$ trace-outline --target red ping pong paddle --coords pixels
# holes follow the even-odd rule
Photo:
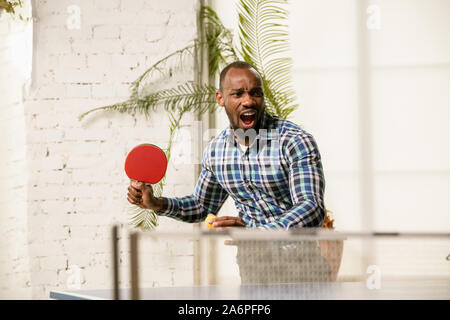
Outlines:
[[[152,184],[156,184],[164,177],[167,167],[167,159],[165,153],[157,146],[150,144],[142,144],[133,148],[128,154],[125,161],[125,172],[130,179]]]

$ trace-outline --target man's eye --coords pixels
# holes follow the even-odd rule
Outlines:
[[[241,96],[242,94],[242,92],[236,92],[231,94],[234,96]]]

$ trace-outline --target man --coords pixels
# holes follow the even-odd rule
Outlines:
[[[209,213],[216,214],[228,196],[232,197],[239,213],[238,217],[225,216],[215,218],[212,222],[215,228],[238,227],[281,229],[300,227],[320,227],[325,217],[325,210],[323,201],[324,179],[319,151],[312,136],[293,123],[268,114],[265,110],[263,83],[260,75],[252,66],[245,62],[237,61],[224,68],[220,76],[220,88],[216,95],[217,104],[224,107],[231,125],[211,141],[205,150],[202,165],[202,170],[193,194],[179,198],[153,197],[152,187],[132,180],[128,189],[127,201],[140,207],[154,210],[157,214],[188,222],[198,222],[204,220]]]

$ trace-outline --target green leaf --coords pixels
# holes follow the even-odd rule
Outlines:
[[[247,62],[253,65],[261,73],[266,99],[266,105],[268,112],[283,118],[286,118],[291,112],[297,108],[295,93],[291,86],[290,72],[292,63],[291,58],[284,56],[289,48],[289,36],[288,27],[286,22],[288,13],[285,7],[288,1],[266,0],[241,0],[238,5],[239,37],[241,45],[241,54]]]

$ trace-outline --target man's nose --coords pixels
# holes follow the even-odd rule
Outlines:
[[[242,99],[243,97],[242,104],[245,106],[252,106],[254,103],[254,101],[251,95],[247,92],[245,94],[244,92]]]

